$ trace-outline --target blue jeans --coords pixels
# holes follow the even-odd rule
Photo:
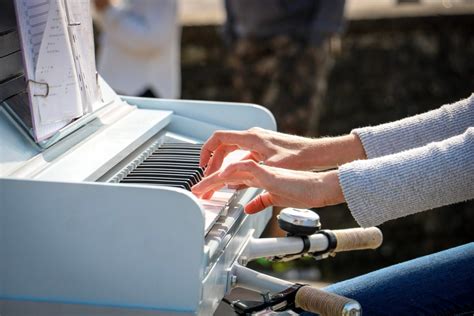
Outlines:
[[[389,267],[329,286],[325,290],[358,300],[362,307],[363,315],[453,315],[465,313],[470,316],[474,315],[474,242],[458,247],[412,260]],[[302,315],[314,315],[310,313],[302,313]]]

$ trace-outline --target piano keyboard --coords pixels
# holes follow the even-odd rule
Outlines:
[[[155,150],[123,178],[119,183],[129,183],[155,185],[181,188],[190,191],[192,186],[199,182],[203,176],[203,170],[199,165],[200,152],[202,144],[178,143],[165,143]]]
[[[199,161],[202,144],[189,143],[183,142],[164,142],[159,141],[154,143],[130,164],[119,172],[110,182],[129,184],[140,184],[161,186],[179,188],[190,191],[192,186],[200,181],[204,175],[203,170],[199,165]],[[205,222],[205,232],[208,233],[220,216],[226,215],[229,207],[236,197],[236,190],[223,188],[213,194],[211,199],[207,200],[199,199],[204,210]]]

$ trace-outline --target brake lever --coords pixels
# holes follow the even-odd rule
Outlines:
[[[263,298],[263,302],[261,301],[256,301],[242,300],[230,301],[224,298],[224,301],[231,306],[237,315],[247,316],[252,315],[252,313],[258,312],[270,309],[271,311],[280,312],[290,310],[300,314],[303,310],[296,307],[295,302],[296,294],[301,287],[305,286],[305,284],[300,284],[296,283],[290,287],[278,293],[274,294],[262,294]]]

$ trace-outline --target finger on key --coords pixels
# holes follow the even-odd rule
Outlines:
[[[212,155],[215,151],[221,144],[230,145],[235,145],[243,149],[248,149],[252,144],[250,135],[244,131],[216,131],[205,143],[202,147],[200,161],[200,166],[203,167],[207,165]]]
[[[271,193],[267,192],[266,192],[259,195],[248,203],[245,207],[245,213],[249,214],[253,214],[261,211],[274,204],[273,202]]]
[[[235,145],[229,145],[221,144],[214,152],[212,156],[209,161],[205,170],[205,174],[206,176],[211,174],[220,169],[225,158],[229,153],[238,149],[239,147]]]

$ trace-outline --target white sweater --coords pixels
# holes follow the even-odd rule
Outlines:
[[[122,1],[119,6],[111,6],[98,16],[98,21],[103,31],[98,59],[98,71],[110,85],[119,93],[129,95],[137,95],[150,88],[157,96],[164,98],[178,98],[180,94],[180,27],[177,14],[177,2],[173,0],[135,0],[131,1]]]
[[[429,112],[378,126],[361,128],[351,131],[359,136],[369,159],[356,161],[342,165],[339,169],[339,178],[345,198],[353,216],[361,226],[366,227],[378,225],[389,220],[430,209],[474,198],[474,94],[468,98]]]

